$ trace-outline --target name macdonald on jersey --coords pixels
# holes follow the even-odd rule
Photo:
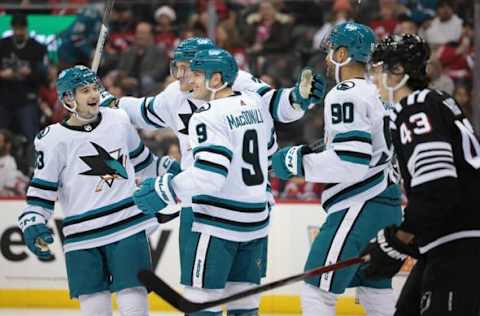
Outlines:
[[[230,129],[232,129],[247,125],[258,124],[260,124],[264,122],[261,112],[257,109],[253,109],[255,110],[245,110],[240,113],[242,114],[236,115],[227,115],[227,119],[229,124]]]

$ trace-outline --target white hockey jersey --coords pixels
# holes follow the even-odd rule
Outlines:
[[[153,97],[140,98],[128,97],[121,98],[119,102],[119,107],[127,112],[132,122],[137,128],[148,129],[154,129],[166,127],[172,128],[179,140],[182,159],[181,164],[182,169],[189,167],[193,161],[188,136],[188,124],[193,113],[205,103],[205,101],[191,98],[191,93],[181,91],[179,82],[175,81],[168,86],[164,91]],[[234,91],[248,91],[258,93],[262,98],[262,105],[269,111],[272,118],[276,121],[287,123],[300,119],[305,112],[294,108],[289,99],[290,89],[281,89],[275,90],[245,71],[240,71],[232,87]]]
[[[191,199],[194,216],[192,230],[235,241],[248,241],[266,236],[269,222],[269,208],[267,204],[268,195],[266,191],[268,172],[268,144],[271,140],[272,120],[267,109],[263,107],[261,98],[256,94],[245,92],[235,92],[235,95],[209,102],[193,115],[189,127],[189,133],[194,159],[194,165],[173,178],[172,185],[175,192],[182,201]]]
[[[325,127],[325,148],[323,152],[305,155],[303,159],[306,181],[328,183],[322,194],[322,206],[329,213],[341,210],[349,207],[354,203],[368,200],[379,194],[387,187],[388,173],[391,167],[391,160],[393,153],[389,131],[389,121],[387,112],[374,85],[362,79],[354,79],[344,81],[336,85],[326,96],[324,113]]]
[[[44,129],[35,139],[36,161],[36,168],[27,192],[27,206],[23,213],[32,212],[40,213],[48,220],[52,215],[56,200],[60,201],[64,214],[63,228],[65,252],[102,246],[120,240],[143,230],[156,227],[158,223],[155,217],[143,214],[134,204],[132,195],[136,188],[135,176],[149,177],[157,175],[155,158],[144,145],[124,112],[101,107],[99,117],[96,122],[77,127],[68,126],[64,123],[53,124]]]

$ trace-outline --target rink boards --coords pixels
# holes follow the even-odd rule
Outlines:
[[[24,206],[24,201],[12,199],[0,201],[1,218],[0,225],[0,244],[1,248],[0,265],[0,307],[78,307],[77,302],[69,299],[67,289],[65,267],[59,230],[61,223],[62,212],[58,204],[55,209],[55,221],[49,223],[55,234],[55,241],[52,248],[55,258],[49,262],[40,262],[29,252],[22,241],[20,231],[15,224],[18,214]],[[271,217],[272,221],[269,242],[269,256],[267,282],[301,272],[311,243],[320,226],[325,219],[325,214],[318,203],[282,203],[274,207]],[[178,284],[179,276],[178,237],[178,219],[163,225],[150,238],[153,261],[156,273],[169,283],[181,290]],[[272,313],[286,312],[297,313],[300,309],[299,294],[301,283],[299,283],[268,292],[262,296],[262,311]],[[340,298],[337,308],[338,313],[354,314],[363,313],[363,308],[354,301],[355,292],[351,290]],[[151,294],[150,299],[152,310],[172,310],[171,307]],[[404,279],[404,275],[396,278],[394,286],[397,292]]]

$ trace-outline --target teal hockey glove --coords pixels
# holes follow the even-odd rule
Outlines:
[[[312,70],[308,68],[303,69],[297,82],[294,88],[290,94],[290,101],[295,108],[305,111],[309,109],[312,106],[322,101],[325,93],[325,80],[323,76],[319,74],[313,75]]]
[[[176,203],[176,196],[173,190],[171,183],[173,176],[169,173],[168,173],[159,177],[146,179],[141,186],[133,195],[133,199],[138,208],[146,214],[154,214],[164,209],[167,205]]]
[[[272,167],[276,176],[281,179],[286,180],[294,176],[304,176],[304,174],[302,158],[305,153],[306,146],[300,145],[302,146],[292,146],[283,148],[276,152],[272,157]]]
[[[170,157],[165,155],[159,159],[158,165],[157,172],[158,175],[162,175],[168,173],[172,174],[174,176],[178,175],[182,170],[181,171],[181,166],[179,162],[174,159]]]
[[[44,216],[39,213],[33,212],[26,212],[19,217],[18,221],[18,225],[22,231],[25,243],[30,251],[38,257],[38,259],[43,261],[51,259],[53,256],[47,244],[53,244],[53,238],[51,230],[46,225],[47,222]]]
[[[100,96],[100,107],[107,107],[114,108],[118,108],[118,105],[119,99],[111,94],[110,92],[105,89],[106,88],[101,87]]]

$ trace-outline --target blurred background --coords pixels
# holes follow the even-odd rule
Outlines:
[[[308,65],[320,71],[324,55],[321,46],[322,40],[334,25],[346,21],[356,21],[370,25],[380,39],[392,33],[416,33],[425,38],[432,48],[432,57],[428,69],[432,88],[443,90],[453,95],[477,127],[479,122],[474,100],[478,100],[480,86],[475,84],[474,57],[475,45],[474,0],[365,0],[361,1],[337,0],[286,1],[274,0],[180,0],[176,1],[146,0],[129,1],[117,0],[110,18],[110,32],[102,58],[99,74],[105,87],[116,96],[145,96],[158,94],[172,79],[169,74],[169,61],[173,50],[179,41],[191,36],[211,37],[219,46],[233,53],[239,66],[274,87],[291,87],[301,69]],[[57,100],[54,82],[60,70],[76,64],[90,65],[97,40],[105,2],[90,0],[30,0],[16,1],[2,0],[0,8],[0,197],[22,197],[32,172],[32,141],[37,132],[47,125],[63,120],[65,111]],[[323,115],[321,106],[317,106],[300,121],[287,125],[278,126],[278,139],[281,146],[314,141],[323,135]],[[286,182],[273,179],[272,184],[277,199],[318,201],[322,190],[322,184],[305,183],[300,177]],[[168,154],[180,160],[180,153],[174,133],[165,129],[153,132],[141,132],[146,144],[159,155]]]

